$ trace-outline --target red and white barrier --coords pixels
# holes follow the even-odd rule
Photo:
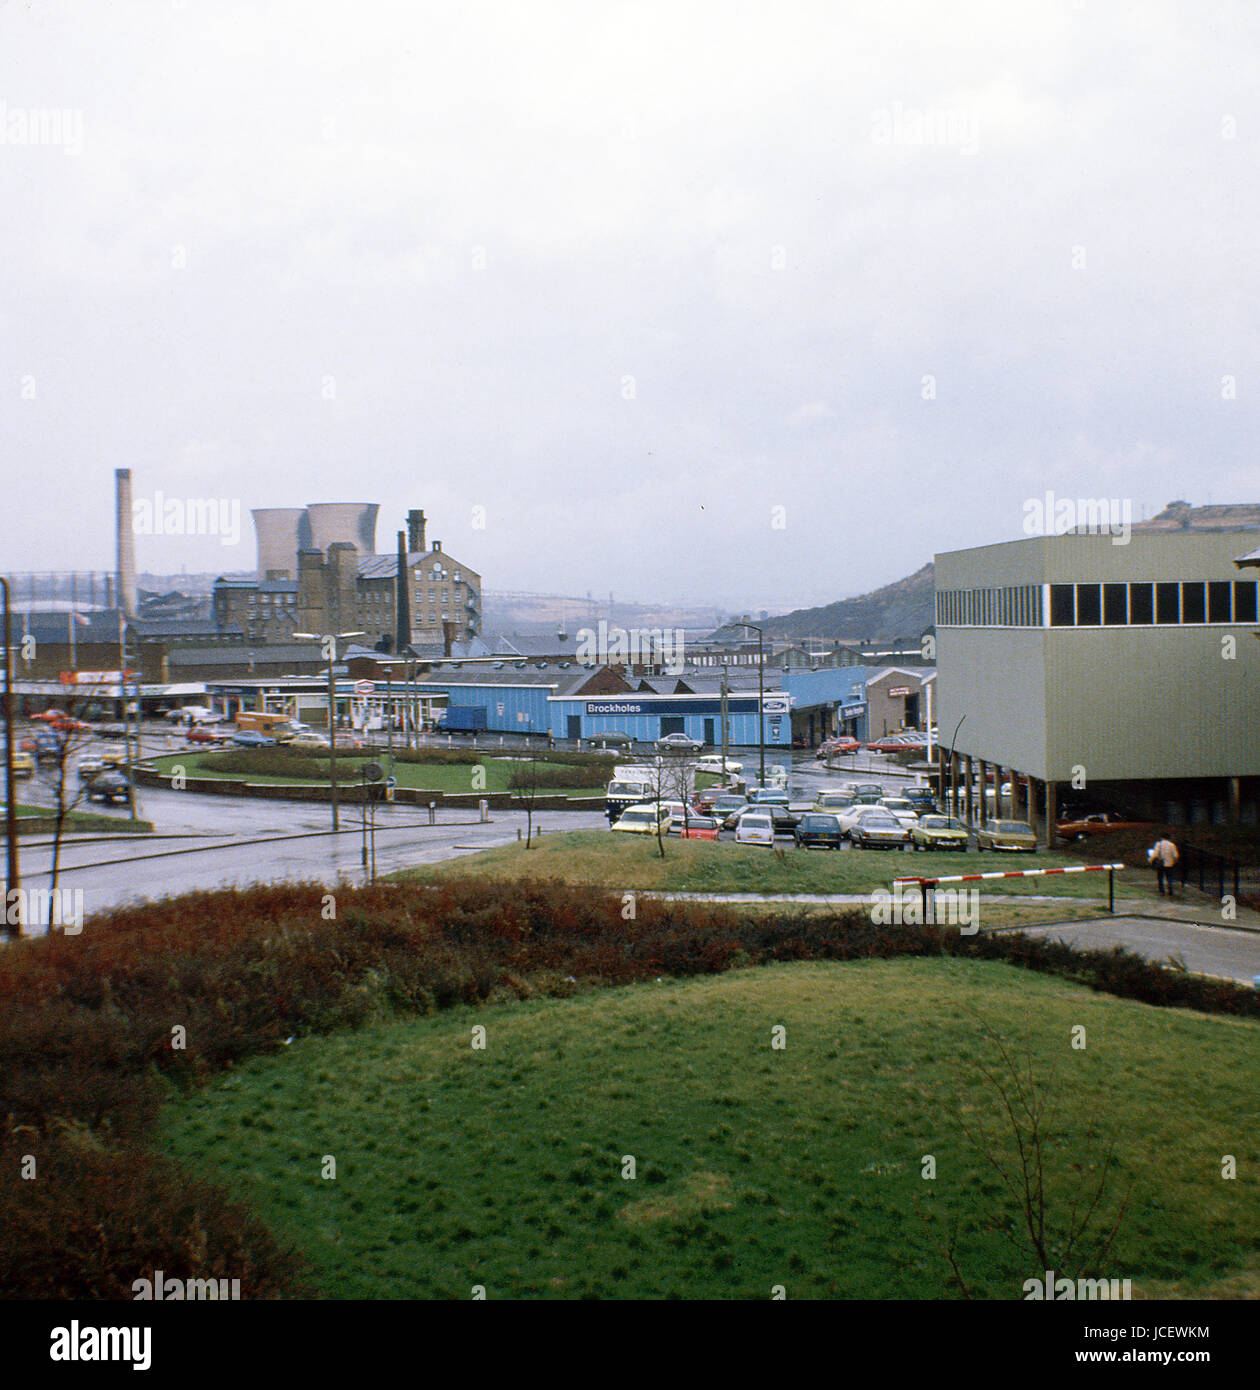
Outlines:
[[[942,883],[975,881],[979,880],[1028,877],[1095,871],[1113,871],[1125,869],[1125,865],[1121,863],[1113,864],[1081,865],[1053,868],[995,872],[937,877],[906,877],[894,879],[892,884],[915,884],[921,886],[934,886]]]

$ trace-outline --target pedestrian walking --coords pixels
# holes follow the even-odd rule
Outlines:
[[[1176,845],[1165,832],[1156,842],[1148,852],[1148,858],[1157,875],[1158,893],[1163,896],[1167,884],[1167,896],[1173,897],[1173,879],[1172,872],[1179,859],[1179,853]]]

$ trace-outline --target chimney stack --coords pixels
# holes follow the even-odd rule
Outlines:
[[[408,512],[407,517],[408,539],[408,548],[413,553],[426,553],[425,536],[426,523],[424,511],[413,509]]]
[[[133,505],[131,477],[131,469],[116,469],[116,587],[118,603],[128,618],[136,615],[137,599]]]
[[[407,535],[400,529],[397,534],[396,616],[396,629],[395,652],[400,653],[405,651],[411,642],[410,589],[410,574],[407,562]]]

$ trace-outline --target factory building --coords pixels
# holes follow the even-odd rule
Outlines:
[[[1029,818],[1047,844],[1063,804],[1110,807],[1168,823],[1255,821],[1260,800],[1260,646],[1252,636],[1258,618],[1255,571],[1237,562],[1249,539],[1234,532],[1144,532],[1135,528],[1125,542],[1107,533],[1050,535],[936,556],[937,718],[946,749],[952,739],[953,775],[966,786],[969,812],[976,777],[1012,780],[1020,818]]]
[[[411,510],[396,554],[376,554],[377,504],[329,504],[253,510],[258,546],[257,573],[253,579],[220,578],[214,586],[213,615],[220,627],[239,629],[248,645],[288,645],[294,631],[364,633],[363,643],[385,652],[411,647],[440,655],[474,639],[481,627],[481,576],[444,550],[440,540],[427,542],[424,511]],[[399,604],[400,559],[406,598]],[[406,614],[400,632],[399,612]]]

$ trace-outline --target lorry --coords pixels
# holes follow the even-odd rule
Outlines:
[[[485,731],[488,725],[487,710],[484,706],[448,706],[438,719],[436,725],[437,732],[474,734],[479,731]]]
[[[236,717],[236,727],[238,731],[253,731],[281,742],[285,742],[300,732],[308,731],[308,726],[303,725],[287,714],[251,711],[242,711]]]

